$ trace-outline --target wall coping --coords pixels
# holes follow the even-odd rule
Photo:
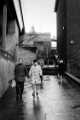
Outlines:
[[[80,79],[71,74],[67,72],[64,73],[75,81],[79,83],[80,85]]]

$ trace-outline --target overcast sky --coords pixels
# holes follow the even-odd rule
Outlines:
[[[54,8],[55,0],[21,0],[22,4],[22,8],[23,12],[24,21],[26,32],[27,32],[31,31],[31,27],[33,26],[35,27],[35,31],[38,32],[50,32],[51,34],[51,36],[55,36],[56,38],[56,14],[54,12]]]

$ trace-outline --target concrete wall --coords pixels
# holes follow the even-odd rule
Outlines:
[[[14,67],[14,63],[6,60],[7,59],[4,59],[0,54],[0,98],[2,96],[7,89],[9,85],[8,81],[14,78],[13,73]]]
[[[11,21],[8,26],[8,33],[6,37],[6,50],[8,51],[12,51],[14,48],[16,44],[17,42],[18,44],[19,36],[19,32],[17,24],[15,20],[13,21]]]
[[[67,68],[68,72],[78,77],[80,77],[80,0],[67,0],[67,63],[68,61]]]
[[[14,62],[10,61],[9,59],[5,59],[0,53],[0,98],[2,96],[7,89],[9,85],[8,82],[9,80],[14,79]],[[6,42],[5,46],[5,50],[12,54],[12,56],[15,49],[16,46],[14,45],[18,42],[19,38],[19,34],[18,27],[16,23],[16,21],[11,21],[9,25],[9,31],[7,35],[6,34],[6,39],[5,44]]]

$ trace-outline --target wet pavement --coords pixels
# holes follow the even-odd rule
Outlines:
[[[70,81],[68,81],[64,79],[64,81],[62,85],[59,85],[58,80],[56,77],[57,76],[44,76],[44,83],[43,88],[39,90],[39,98],[37,98],[33,99],[32,94],[32,90],[31,85],[29,81],[27,82],[26,80],[25,85],[25,87],[23,97],[23,102],[18,103],[18,104],[16,103],[15,92],[15,88],[9,88],[5,95],[0,100],[0,120],[80,120],[80,86],[79,86],[76,84],[70,82],[70,85],[68,82]]]

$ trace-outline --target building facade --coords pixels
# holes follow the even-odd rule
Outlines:
[[[16,44],[18,44],[20,35],[24,26],[23,23],[21,9],[20,5],[21,6],[20,0],[1,0],[0,3],[0,97],[2,96],[7,89],[9,85],[9,80],[13,79],[14,78],[13,74],[16,55]],[[18,14],[20,11],[20,16],[18,16]],[[16,4],[17,6],[14,5]],[[22,20],[19,20],[20,19]]]
[[[55,9],[56,14],[57,12],[56,16],[57,14],[57,50],[59,55],[63,60],[64,58],[65,66],[66,69],[66,64],[67,60],[66,62],[67,58],[66,60],[67,54],[66,46],[67,42],[66,31],[66,4],[65,0],[61,0],[60,2],[60,0],[56,0]]]
[[[50,33],[38,33],[33,30],[29,33],[27,33],[21,37],[21,41],[23,41],[23,47],[24,45],[26,49],[29,50],[31,49],[29,48],[34,49],[35,49],[36,58],[41,59],[39,58],[43,58],[46,62],[47,64],[47,59],[48,59],[51,48],[51,37]]]
[[[55,9],[56,14],[57,12],[57,33],[58,49],[59,55],[65,60],[66,66],[66,71],[75,76],[80,78],[80,11],[79,13],[80,9],[80,1],[78,0],[56,0]]]

